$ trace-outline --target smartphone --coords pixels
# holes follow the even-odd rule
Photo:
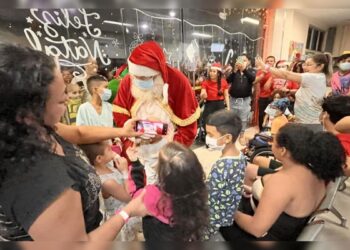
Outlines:
[[[242,56],[238,56],[240,57],[237,57],[236,64],[243,64],[244,62],[244,58]]]
[[[140,120],[136,122],[136,131],[138,132],[142,132],[151,134],[166,135],[168,131],[168,124],[167,124],[160,122],[155,122],[144,120]]]

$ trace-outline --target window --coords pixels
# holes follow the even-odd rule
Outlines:
[[[325,37],[325,31],[322,30],[312,26],[310,26],[309,25],[308,34],[306,45],[306,49],[309,50],[318,51],[322,51],[323,41]]]

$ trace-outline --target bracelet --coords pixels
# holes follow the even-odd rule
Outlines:
[[[122,173],[123,175],[122,179],[123,178],[125,180],[129,179],[128,178],[128,172]]]
[[[116,215],[120,215],[124,221],[124,223],[127,223],[129,219],[129,217],[130,217],[128,213],[123,210],[116,210]]]

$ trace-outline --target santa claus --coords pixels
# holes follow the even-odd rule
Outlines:
[[[141,141],[137,142],[139,158],[141,162],[145,167],[147,179],[147,183],[151,184],[156,182],[157,176],[155,168],[157,163],[159,150],[167,143],[174,140],[188,146],[192,144],[197,132],[197,124],[196,122],[200,115],[200,110],[189,81],[183,73],[176,69],[171,67],[166,64],[166,59],[161,47],[155,41],[148,41],[135,48],[128,59],[129,74],[125,76],[120,85],[117,96],[114,101],[114,119],[117,126],[122,127],[127,120],[131,118],[136,118],[142,120],[162,122],[168,125],[167,134],[163,136],[159,135],[151,138],[142,138]],[[133,142],[123,139],[124,151],[127,147],[131,146]]]

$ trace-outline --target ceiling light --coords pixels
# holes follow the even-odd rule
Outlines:
[[[195,36],[205,38],[212,38],[212,35],[206,34],[205,33],[193,32],[192,35]]]
[[[104,23],[116,25],[128,27],[132,27],[135,25],[128,23],[116,22],[114,21],[106,20],[102,22]]]
[[[129,34],[129,30],[130,29],[126,28],[126,33]]]
[[[249,23],[256,25],[259,25],[260,21],[259,23],[259,20],[248,17],[243,17],[245,18],[241,18],[241,23],[243,24],[244,22]]]
[[[175,17],[176,16],[176,12],[174,11],[170,11],[169,14],[171,17]]]
[[[145,24],[141,24],[141,28],[144,29],[148,29],[148,24],[144,23]]]

